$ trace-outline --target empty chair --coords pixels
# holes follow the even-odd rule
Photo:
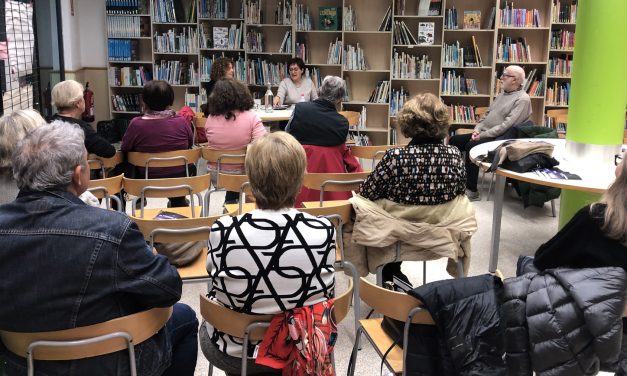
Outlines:
[[[97,199],[105,199],[106,208],[110,210],[112,206],[110,201],[113,200],[116,202],[118,211],[123,212],[121,200],[117,195],[122,191],[123,181],[123,174],[117,176],[108,178],[90,180],[88,191],[90,191]]]
[[[101,177],[106,177],[106,172],[114,168],[118,165],[122,163],[124,158],[122,151],[117,151],[114,156],[110,158],[106,158],[93,154],[88,154],[88,162],[90,170],[94,170],[99,169],[101,172]]]

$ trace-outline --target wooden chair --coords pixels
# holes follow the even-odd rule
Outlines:
[[[103,178],[106,177],[106,173],[107,169],[112,169],[119,164],[123,162],[124,159],[122,151],[117,151],[113,157],[109,158],[105,158],[92,154],[88,154],[88,163],[90,170],[95,170],[100,169]]]
[[[339,111],[339,114],[343,116],[347,119],[349,123],[349,127],[354,127],[358,125],[360,117],[360,112],[354,111]]]
[[[149,167],[166,167],[185,166],[186,176],[189,177],[189,164],[196,164],[201,155],[201,149],[187,149],[185,150],[179,150],[157,153],[128,152],[127,157],[129,163],[135,166],[145,168],[145,179],[148,179],[148,175]]]
[[[120,198],[116,195],[121,192],[123,184],[123,173],[117,176],[109,178],[90,180],[88,191],[90,191],[97,199],[104,199],[108,210],[111,209],[110,200],[114,200],[117,204],[118,211],[123,212]]]
[[[199,146],[205,146],[206,144],[207,143],[199,144],[197,138],[196,139],[197,130],[202,130],[204,131],[207,120],[206,116],[205,118],[203,112],[195,112],[195,116],[192,123],[193,127],[193,144]]]
[[[474,112],[475,114],[476,120],[477,122],[488,112],[489,108],[490,107],[476,107]]]
[[[166,219],[162,220],[154,219],[147,219],[135,217],[133,219],[137,224],[144,237],[154,250],[154,242],[167,243],[174,243],[198,241],[208,241],[211,227],[215,221],[223,215],[217,216],[180,219]],[[206,246],[196,260],[186,266],[176,267],[184,283],[206,282],[209,278],[206,267],[207,251]]]
[[[34,375],[34,360],[56,361],[81,359],[103,355],[127,349],[129,357],[131,375],[137,375],[134,346],[139,344],[153,336],[166,324],[172,313],[172,307],[156,308],[92,325],[57,331],[20,333],[7,331],[0,331],[0,337],[8,350],[21,357],[27,358],[28,376]]]
[[[257,315],[241,313],[232,310],[213,300],[208,299],[206,296],[200,295],[200,306],[201,316],[211,325],[218,330],[228,335],[239,338],[243,338],[243,344],[242,349],[246,349],[250,341],[261,341],[274,315]],[[353,289],[353,284],[352,280],[348,280],[348,288],[341,295],[334,297],[334,312],[336,325],[338,324],[345,318],[349,311]],[[243,353],[240,357],[242,361],[241,370],[241,375],[247,375],[247,358]],[[213,366],[210,362],[208,372],[209,376],[213,374]]]
[[[352,173],[306,173],[303,182],[303,187],[320,191],[320,197],[319,206],[323,206],[325,190],[333,192],[343,192],[347,191],[358,190],[359,187],[370,173],[371,172],[356,172]]]
[[[208,164],[214,164],[216,167],[216,173],[220,174],[222,164],[244,164],[247,149],[222,150],[216,149],[211,149],[206,147],[201,149],[202,158],[206,160]],[[219,187],[219,175],[215,185]]]
[[[248,212],[256,208],[255,202],[248,203],[244,203],[244,199],[243,194],[245,193],[247,197],[252,197],[252,193],[247,175],[236,175],[220,173],[219,172],[217,181],[219,185],[214,189],[206,193],[205,202],[205,206],[209,211],[210,205],[210,200],[211,194],[220,191],[230,191],[239,192],[239,204],[228,204],[224,205],[226,213],[230,215],[239,215],[245,212]],[[234,210],[235,206],[238,210]]]
[[[373,284],[362,277],[360,283],[360,298],[376,312],[405,323],[403,336],[404,344],[408,344],[409,323],[428,325],[435,325],[430,313],[421,307],[421,302],[410,295],[382,288]],[[357,353],[361,332],[373,346],[378,355],[383,358],[386,365],[394,374],[407,374],[404,366],[407,352],[407,346],[401,347],[397,344],[384,356],[385,352],[394,344],[395,339],[388,336],[381,327],[382,318],[359,320],[359,327],[349,363],[348,376],[354,375],[356,366]]]
[[[199,214],[203,213],[203,201],[201,192],[209,189],[210,183],[210,179],[208,175],[199,175],[201,176],[175,178],[153,179],[123,179],[123,186],[126,192],[137,197],[132,200],[132,216],[136,216],[135,211],[135,205],[138,199],[140,199],[140,217],[148,216],[152,218],[158,214],[162,209],[145,209],[145,198],[166,198],[190,195],[191,207],[173,208],[165,209],[188,217],[195,217],[197,210]],[[194,196],[197,196],[200,207],[195,206]]]
[[[366,159],[372,160],[372,164],[370,170],[374,170],[375,165],[377,161],[381,159],[387,150],[400,146],[398,145],[380,145],[378,146],[351,146],[351,154],[357,158]]]

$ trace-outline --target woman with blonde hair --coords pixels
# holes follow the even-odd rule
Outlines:
[[[45,121],[37,111],[32,109],[26,109],[24,110],[18,110],[5,115],[0,118],[0,204],[11,202],[16,198],[18,191],[17,185],[13,179],[12,174],[11,158],[19,141],[23,139],[30,131],[46,123]]]
[[[627,152],[615,156],[615,162],[617,166],[615,171],[616,179],[603,195],[599,201],[580,209],[566,225],[551,239],[540,246],[535,255],[533,264],[540,270],[559,267],[584,268],[589,268],[611,266],[621,267],[627,271],[627,163],[625,159]]]

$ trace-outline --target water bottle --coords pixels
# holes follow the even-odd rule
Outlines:
[[[269,113],[273,111],[273,100],[274,98],[273,94],[271,90],[271,86],[268,82],[268,88],[264,96],[264,104],[265,112]]]
[[[301,93],[300,99],[299,102],[306,102],[305,98],[304,93]]]

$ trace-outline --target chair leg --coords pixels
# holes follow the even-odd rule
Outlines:
[[[212,376],[213,374],[213,366],[210,362],[209,364],[208,371],[208,376]]]
[[[427,268],[427,261],[423,261],[423,284],[424,286],[427,282],[426,280]]]
[[[553,198],[550,202],[551,205],[552,217],[556,217],[555,202],[555,201]]]
[[[348,366],[347,375],[348,376],[353,376],[355,371],[356,365],[356,360],[358,352],[359,342],[361,342],[359,340],[362,330],[361,326],[356,334],[356,338],[355,343],[352,350]]]

